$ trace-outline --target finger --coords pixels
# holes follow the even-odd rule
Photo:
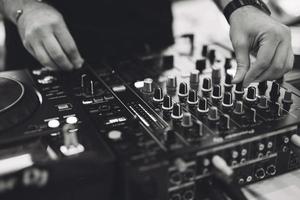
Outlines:
[[[249,48],[249,44],[242,42],[235,44],[234,46],[233,44],[235,52],[237,63],[237,70],[233,80],[232,81],[233,83],[237,83],[242,82],[248,70],[250,65]]]
[[[72,64],[68,58],[65,54],[61,47],[59,43],[54,36],[50,36],[43,41],[43,44],[47,52],[50,57],[60,69],[67,70],[71,70],[74,68]]]
[[[36,59],[45,67],[50,67],[52,69],[56,70],[59,68],[56,65],[51,59],[45,49],[43,45],[41,44],[43,43],[38,43],[34,45],[33,44],[32,48]]]
[[[288,56],[289,50],[289,44],[286,42],[282,42],[278,47],[276,51],[275,55],[269,68],[260,75],[259,76],[256,80],[259,82],[261,82],[267,80],[275,80],[283,76],[285,72],[285,67]]]
[[[64,52],[65,52],[69,59],[75,67],[76,69],[81,68],[82,65],[84,61],[79,52],[75,42],[72,36],[65,25],[60,25],[64,27],[62,27],[58,28],[55,32],[55,35],[61,46]]]
[[[275,54],[277,48],[279,44],[279,42],[273,39],[271,40],[269,40],[261,44],[257,54],[257,58],[253,65],[249,70],[246,75],[244,81],[244,87],[246,87],[252,82],[257,79],[257,77],[261,75],[264,71],[268,69],[272,61]]]

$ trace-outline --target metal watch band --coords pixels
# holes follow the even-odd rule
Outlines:
[[[265,3],[261,0],[233,0],[224,8],[223,13],[228,22],[229,23],[230,23],[229,20],[232,13],[239,8],[243,7],[244,6],[251,5],[261,10],[266,13],[266,14],[271,15],[271,12]]]
[[[18,9],[16,12],[16,18],[15,16],[16,22],[18,22],[20,18],[23,14],[23,9]],[[42,0],[36,0],[36,2],[41,3],[45,1]]]

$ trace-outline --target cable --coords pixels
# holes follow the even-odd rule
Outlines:
[[[228,166],[226,162],[223,158],[218,155],[214,155],[212,159],[212,163],[215,168],[217,171],[216,172],[213,180],[216,185],[223,191],[233,200],[247,200],[246,196],[245,196],[241,190],[240,186],[234,183],[233,180],[233,175],[234,173],[230,166]]]

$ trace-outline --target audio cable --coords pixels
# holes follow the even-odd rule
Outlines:
[[[247,200],[246,196],[245,196],[241,190],[240,186],[234,183],[233,181],[233,177],[234,173],[230,166],[228,166],[226,162],[221,156],[217,155],[216,155],[212,157],[212,163],[216,171],[214,178],[215,184],[222,190],[233,200]]]

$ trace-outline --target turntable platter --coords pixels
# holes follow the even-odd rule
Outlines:
[[[17,124],[20,123],[29,117],[35,111],[39,104],[39,101],[33,89],[27,87],[22,83],[16,80],[5,77],[0,77],[0,131],[2,131],[12,127]]]

